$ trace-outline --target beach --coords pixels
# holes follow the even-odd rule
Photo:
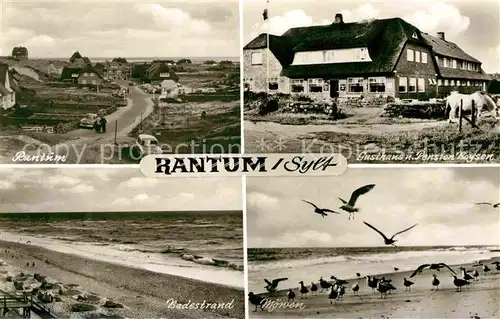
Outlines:
[[[277,302],[288,302],[287,293],[289,288],[296,293],[295,303],[279,306],[271,311],[269,307],[255,312],[255,306],[250,305],[250,318],[419,318],[498,318],[500,314],[500,271],[495,270],[494,261],[500,261],[500,253],[489,250],[485,247],[470,247],[413,248],[390,253],[390,248],[381,248],[376,254],[368,253],[368,249],[358,249],[356,254],[352,249],[348,256],[324,257],[329,250],[333,256],[335,249],[260,249],[249,253],[249,258],[263,260],[249,262],[249,290]],[[331,275],[348,282],[345,286],[346,292],[342,299],[331,304],[328,296],[330,289],[312,296],[311,291],[303,300],[299,291],[299,281],[303,280],[306,287],[310,290],[311,282],[318,284],[319,278],[329,281]],[[420,264],[446,262],[457,274],[459,279],[463,276],[458,267],[462,266],[469,270],[478,270],[479,277],[460,292],[456,292],[450,272],[446,267],[438,271],[426,270],[412,278],[408,278]],[[369,288],[366,283],[366,275],[389,278],[397,289],[382,299],[380,293]],[[285,277],[289,279],[279,283],[277,293],[271,297],[265,290],[264,278],[269,280]],[[438,291],[432,290],[432,274],[437,274],[440,283]],[[492,270],[484,274],[482,267],[473,266],[477,261],[481,261]],[[402,281],[405,277],[414,283],[411,287],[411,291],[406,291]],[[356,281],[360,288],[357,296],[353,295],[351,288]],[[393,269],[397,264],[398,270]],[[465,261],[460,264],[459,259]]]
[[[7,282],[5,277],[17,275],[21,272],[32,275],[36,273],[47,277],[48,282],[58,283],[67,289],[75,290],[76,294],[62,297],[62,301],[49,304],[52,310],[64,318],[90,318],[96,314],[132,318],[244,318],[244,294],[242,290],[182,277],[156,273],[150,271],[84,258],[74,255],[52,251],[43,248],[25,244],[0,241],[0,258],[3,262],[0,268],[3,279],[0,286],[1,291],[13,290],[12,282]],[[233,301],[234,308],[228,309],[220,309],[213,311],[168,309],[168,302],[171,298],[179,303],[196,302],[212,302],[227,303]],[[81,303],[75,299],[80,295],[92,295],[98,297],[91,300],[101,299],[94,311],[75,314],[71,312],[71,304]],[[102,306],[107,299],[125,306],[120,309],[107,309]]]

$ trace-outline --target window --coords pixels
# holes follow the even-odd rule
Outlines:
[[[407,49],[407,61],[414,61],[414,50],[410,49]]]
[[[461,85],[461,81],[459,80],[457,80],[456,83],[457,86],[460,86]]]
[[[399,84],[398,91],[401,92],[407,92],[407,85],[408,87],[407,78],[405,77],[400,77],[399,80]]]
[[[472,71],[472,63],[468,62],[467,64],[469,72],[471,69]]]
[[[427,53],[425,52],[421,52],[422,57],[421,55],[422,64],[423,63],[427,64],[428,63],[427,58]]]
[[[364,88],[363,84],[364,80],[363,78],[348,78],[348,92],[355,93],[364,92]]]
[[[449,86],[449,81],[450,80],[446,79],[444,81],[444,86]]]
[[[440,78],[438,81],[438,86],[442,86],[443,84],[443,82]]]
[[[369,78],[368,80],[369,88],[369,92],[385,92],[386,84],[386,78],[384,77],[376,77],[374,78]]]
[[[291,82],[291,92],[296,93],[304,92],[304,84],[302,79],[292,79]]]
[[[450,83],[451,86],[455,86],[455,80],[451,80]]]
[[[96,80],[92,80],[92,85],[96,85]]]
[[[467,81],[467,86],[471,86],[471,81]]]
[[[431,85],[436,85],[437,83],[435,79],[429,78],[428,79],[428,84]]]
[[[269,78],[268,83],[269,89],[270,91],[274,91],[278,90],[279,86],[279,80],[276,76],[275,78]]]
[[[253,86],[253,78],[244,78],[244,87],[245,91],[251,91]]]
[[[454,59],[452,61],[452,67],[456,69],[457,67],[457,61],[458,60]]]
[[[418,92],[425,92],[425,79],[423,78],[419,78],[417,83],[418,85]]]
[[[416,92],[417,88],[417,79],[415,78],[409,78],[408,92]]]
[[[421,55],[420,57],[420,51],[415,51],[415,62],[418,62],[419,64],[420,60]]]
[[[474,81],[474,86],[478,86],[479,82],[478,84],[478,81]]]
[[[262,52],[253,52],[251,55],[251,64],[254,65],[262,65]]]
[[[412,35],[412,38],[418,39],[417,33],[415,31]]]
[[[308,80],[309,86],[309,92],[314,93],[318,93],[323,92],[323,79],[310,79]]]
[[[465,70],[466,68],[467,70],[467,62],[463,61],[461,63],[461,69]]]
[[[444,67],[448,67],[448,60],[445,56],[443,59],[443,65]]]

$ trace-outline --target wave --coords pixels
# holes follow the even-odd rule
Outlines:
[[[245,270],[243,265],[238,265],[225,260],[217,259],[196,255],[187,254],[183,254],[179,257],[184,260],[193,262],[199,264],[211,266],[222,267],[229,268],[235,270],[241,271]]]

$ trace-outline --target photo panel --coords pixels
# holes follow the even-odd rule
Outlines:
[[[2,0],[0,60],[0,163],[99,164],[136,164],[147,154],[236,153],[241,152],[239,4],[237,0],[189,1],[64,1]]]
[[[376,318],[380,317],[411,318],[491,318],[499,316],[498,291],[500,284],[500,244],[498,234],[500,226],[500,167],[492,167],[380,168],[350,168],[343,176],[331,177],[274,178],[254,177],[247,179],[248,308],[251,318]]]
[[[367,1],[333,0],[319,1],[297,0],[243,0],[243,63],[245,151],[251,153],[341,153],[352,163],[396,163],[411,164],[434,163],[500,163],[500,152],[497,142],[500,136],[499,112],[500,100],[500,28],[500,5],[496,0],[475,1]]]
[[[152,179],[142,176],[136,168],[76,168],[46,168],[38,169],[0,168],[0,290],[3,299],[2,308],[12,319],[17,314],[29,314],[35,318],[245,318],[243,228],[241,178],[174,179]]]

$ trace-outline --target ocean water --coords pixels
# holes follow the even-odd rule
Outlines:
[[[78,255],[83,257],[135,267],[157,272],[181,276],[240,288],[244,286],[243,267],[243,242],[242,211],[220,212],[203,212],[134,212],[70,213],[8,213],[0,214],[0,240],[24,243],[44,247],[51,250]]]
[[[240,62],[240,57],[236,56],[237,57],[123,57],[129,62],[133,62],[137,63],[142,62],[150,62],[154,60],[172,60],[177,61],[181,59],[190,59],[194,63],[201,63],[205,61],[212,60],[217,62],[224,61]],[[94,63],[100,62],[111,61],[117,57],[88,57]],[[33,57],[33,59],[61,60],[67,61],[69,57],[53,58]]]
[[[275,278],[287,277],[289,279],[279,284],[279,289],[297,288],[299,280],[308,284],[312,281],[317,282],[321,276],[328,281],[332,275],[342,279],[350,279],[357,278],[356,274],[360,272],[361,276],[386,274],[394,272],[394,267],[399,268],[399,272],[415,270],[419,265],[426,263],[438,263],[443,262],[449,265],[467,263],[499,256],[500,252],[492,252],[498,247],[482,246],[453,247],[447,246],[435,246],[431,247],[366,247],[340,248],[303,248],[265,249],[249,248],[248,253],[248,280],[249,290],[258,293],[266,292],[264,279],[271,280]]]

